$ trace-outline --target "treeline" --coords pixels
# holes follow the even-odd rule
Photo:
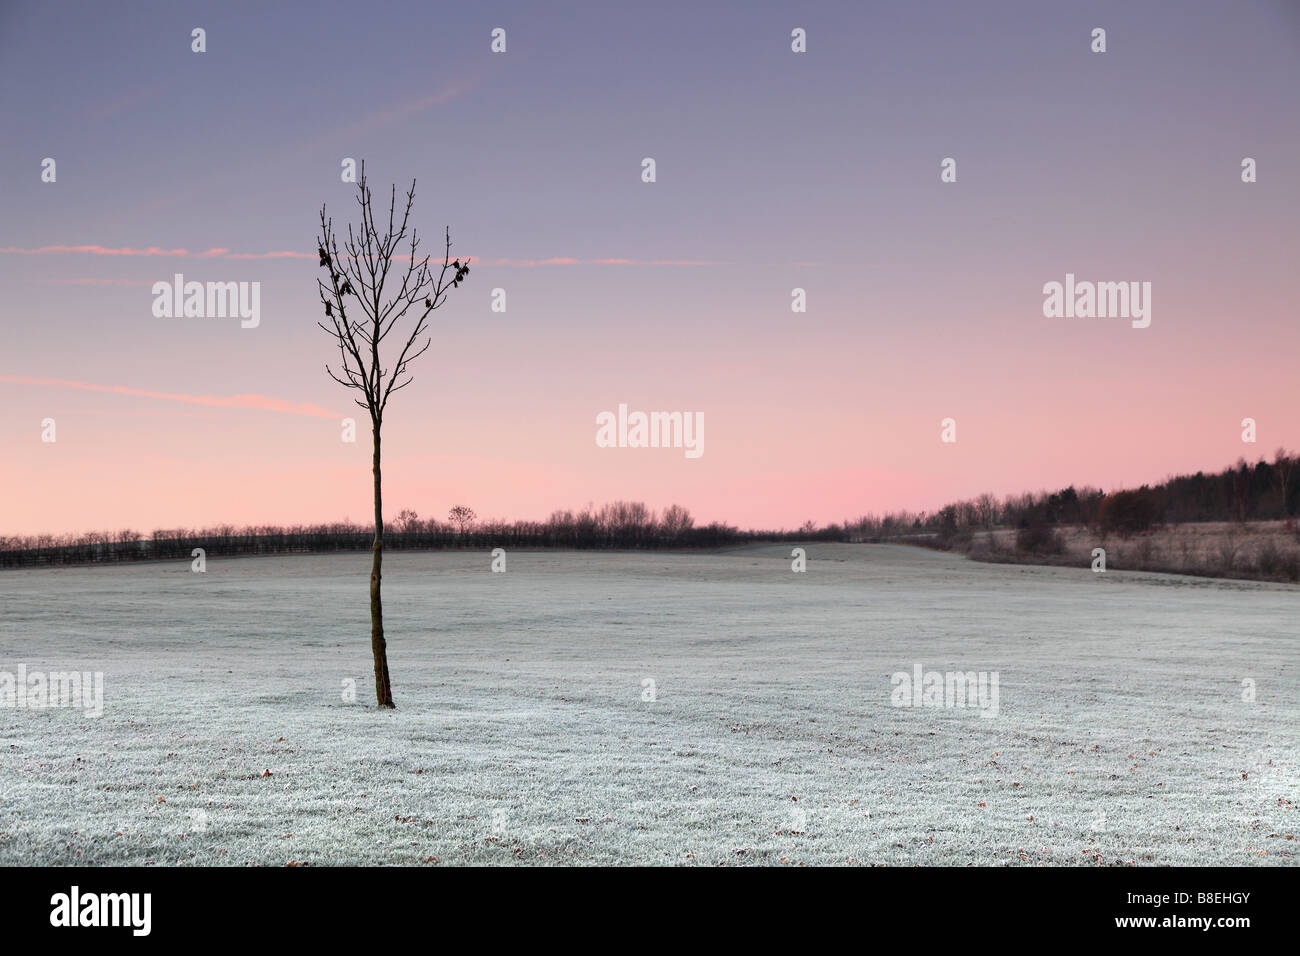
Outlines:
[[[477,520],[469,508],[455,505],[444,522],[403,509],[385,528],[384,547],[392,550],[471,548],[679,549],[712,548],[767,541],[917,542],[947,548],[969,544],[976,532],[1004,528],[1016,529],[1016,550],[1029,554],[1059,550],[1058,528],[1076,525],[1129,536],[1163,526],[1194,522],[1294,519],[1300,506],[1300,456],[1279,448],[1273,462],[1242,460],[1218,473],[1170,477],[1160,484],[1106,493],[1091,486],[996,497],[990,493],[951,503],[935,511],[870,514],[819,527],[811,520],[794,531],[743,530],[717,521],[698,528],[688,510],[675,504],[658,514],[640,502],[618,501],[595,508],[557,511],[544,521]],[[202,529],[155,529],[148,537],[133,531],[0,538],[0,568],[188,558],[196,547],[211,555],[258,555],[369,550],[373,540],[373,528],[346,521],[293,527],[223,525]]]
[[[657,514],[643,503],[618,501],[593,509],[555,511],[546,521],[475,520],[468,508],[453,509],[455,520],[422,519],[415,511],[404,510],[384,527],[385,550],[525,548],[622,549],[709,549],[752,542],[800,539],[842,540],[838,532],[821,529],[810,534],[780,531],[745,531],[719,522],[697,527],[687,509],[674,505]],[[365,551],[372,547],[374,528],[346,521],[326,524],[285,527],[269,525],[247,526],[222,525],[201,529],[156,529],[148,536],[129,530],[52,536],[0,537],[0,568],[34,567],[119,562],[190,559],[195,548],[202,548],[208,557]]]
[[[1280,448],[1271,463],[1262,458],[1253,464],[1242,459],[1220,472],[1168,477],[1164,482],[1106,493],[1092,486],[1014,495],[999,499],[990,494],[955,502],[929,513],[900,512],[880,517],[869,515],[846,527],[850,540],[882,541],[912,538],[945,547],[966,544],[976,532],[998,528],[1015,528],[1017,549],[1032,553],[1053,548],[1055,528],[1077,525],[1127,536],[1183,523],[1281,520],[1293,523],[1300,508],[1300,455]]]

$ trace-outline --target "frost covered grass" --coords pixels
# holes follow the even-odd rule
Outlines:
[[[807,574],[791,574],[789,546],[758,546],[710,554],[510,552],[507,574],[490,574],[488,553],[394,553],[385,560],[385,610],[397,712],[373,708],[365,555],[208,560],[206,574],[192,574],[187,563],[0,573],[0,669],[104,671],[104,715],[0,707],[0,863],[7,864],[770,864],[1288,864],[1297,861],[1298,587],[1068,568],[991,565],[898,545],[809,545]],[[993,719],[965,709],[891,707],[891,673],[925,669],[998,672],[1001,704]],[[1242,699],[1245,678],[1255,680],[1255,700]],[[346,680],[356,681],[356,702],[343,699]]]

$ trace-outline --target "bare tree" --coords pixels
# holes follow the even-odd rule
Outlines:
[[[974,504],[978,522],[981,527],[991,530],[996,526],[999,512],[999,506],[995,497],[991,494],[986,492],[978,496]]]
[[[431,347],[425,319],[445,302],[449,289],[459,286],[469,272],[469,264],[450,259],[451,237],[446,228],[443,262],[431,268],[429,256],[419,257],[417,231],[409,222],[416,187],[413,179],[399,224],[396,220],[396,189],[392,187],[387,227],[375,218],[363,161],[356,196],[362,217],[358,232],[349,223],[342,249],[323,205],[320,214],[319,265],[328,271],[330,282],[317,281],[326,321],[317,324],[334,338],[340,354],[338,372],[327,364],[327,372],[337,383],[362,394],[353,401],[370,416],[373,441],[374,534],[370,582],[371,632],[378,707],[394,708],[386,651],[381,598],[383,531],[381,460],[381,432],[384,412],[391,394],[412,383],[408,365]],[[381,346],[412,309],[418,317],[394,338],[386,360],[381,360]],[[409,241],[409,251],[403,256],[402,247]]]
[[[449,510],[448,519],[457,526],[459,533],[463,535],[476,519],[477,515],[472,508],[462,505],[455,505]]]
[[[694,521],[688,510],[678,504],[673,504],[664,510],[660,523],[660,528],[662,532],[668,539],[673,540],[693,527]]]

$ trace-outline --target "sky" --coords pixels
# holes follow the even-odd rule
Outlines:
[[[413,222],[432,241],[447,227],[473,272],[431,318],[433,341],[384,423],[385,509],[442,518],[457,503],[485,517],[540,520],[554,510],[620,499],[687,506],[698,520],[770,529],[1066,485],[1130,486],[1300,446],[1296,274],[1300,194],[1300,4],[1285,0],[1228,2],[606,3],[34,3],[0,2],[0,282],[0,535],[368,519],[371,475],[366,417],[324,370],[333,353],[316,295],[318,210],[355,220],[355,185],[341,181],[342,161],[363,158],[376,193],[417,180]],[[597,446],[596,417],[619,406],[702,415],[704,450]],[[188,281],[260,283],[260,320],[155,316],[153,284],[179,273]],[[1123,317],[1045,317],[1044,285],[1077,280],[1151,283],[1149,328]],[[357,442],[341,441],[341,418],[359,419]],[[1256,420],[1256,443],[1241,440],[1245,417]],[[1256,182],[1241,181],[1245,157],[1256,160]],[[806,30],[806,53],[791,50],[794,29]],[[1106,52],[1092,52],[1094,28],[1106,30]],[[491,50],[493,29],[505,29],[506,52]],[[506,312],[492,311],[493,289],[506,290]],[[943,159],[955,159],[956,181],[941,181]],[[206,52],[192,51],[193,28],[205,30]],[[793,289],[805,290],[806,312],[792,312]],[[957,441],[943,442],[941,421],[952,418]]]

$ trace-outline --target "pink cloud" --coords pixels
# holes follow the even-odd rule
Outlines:
[[[207,255],[216,255],[216,257],[231,259],[278,259],[282,258],[299,259],[311,259],[316,257],[312,254],[292,251],[273,251],[262,253],[230,253],[226,250],[211,250]]]
[[[455,99],[472,87],[472,84],[453,84],[427,95],[410,99],[381,109],[370,114],[360,121],[345,127],[335,133],[355,134],[406,120],[435,106],[442,105]]]
[[[608,265],[631,266],[655,266],[686,267],[717,266],[731,265],[731,262],[706,260],[676,260],[668,259],[638,260],[623,258],[610,258],[582,259],[567,257],[554,257],[545,259],[522,259],[502,258],[484,262],[491,266],[529,268],[552,266],[601,266]]]
[[[309,403],[294,403],[255,394],[226,396],[194,395],[161,392],[116,385],[105,385],[50,378],[0,375],[0,383],[62,388],[165,400],[212,407],[251,409],[281,412],[312,417],[335,419],[339,417],[336,413]]]
[[[262,253],[232,253],[223,248],[215,248],[202,252],[191,252],[186,249],[164,249],[154,246],[143,248],[120,247],[116,248],[93,245],[52,245],[28,249],[16,247],[0,247],[0,253],[23,255],[82,254],[109,256],[224,258],[233,259],[314,258],[311,254],[294,251],[274,251]]]
[[[161,83],[152,86],[135,90],[113,101],[106,103],[91,111],[90,115],[93,120],[102,120],[154,98],[159,93],[166,88],[166,83]]]
[[[0,248],[1,253],[28,255],[37,255],[71,253],[79,253],[110,256],[184,256],[189,254],[185,249],[166,250],[156,247],[149,247],[145,249],[113,248],[96,245],[82,245],[78,246],[62,245],[52,245],[30,249],[11,247]]]

